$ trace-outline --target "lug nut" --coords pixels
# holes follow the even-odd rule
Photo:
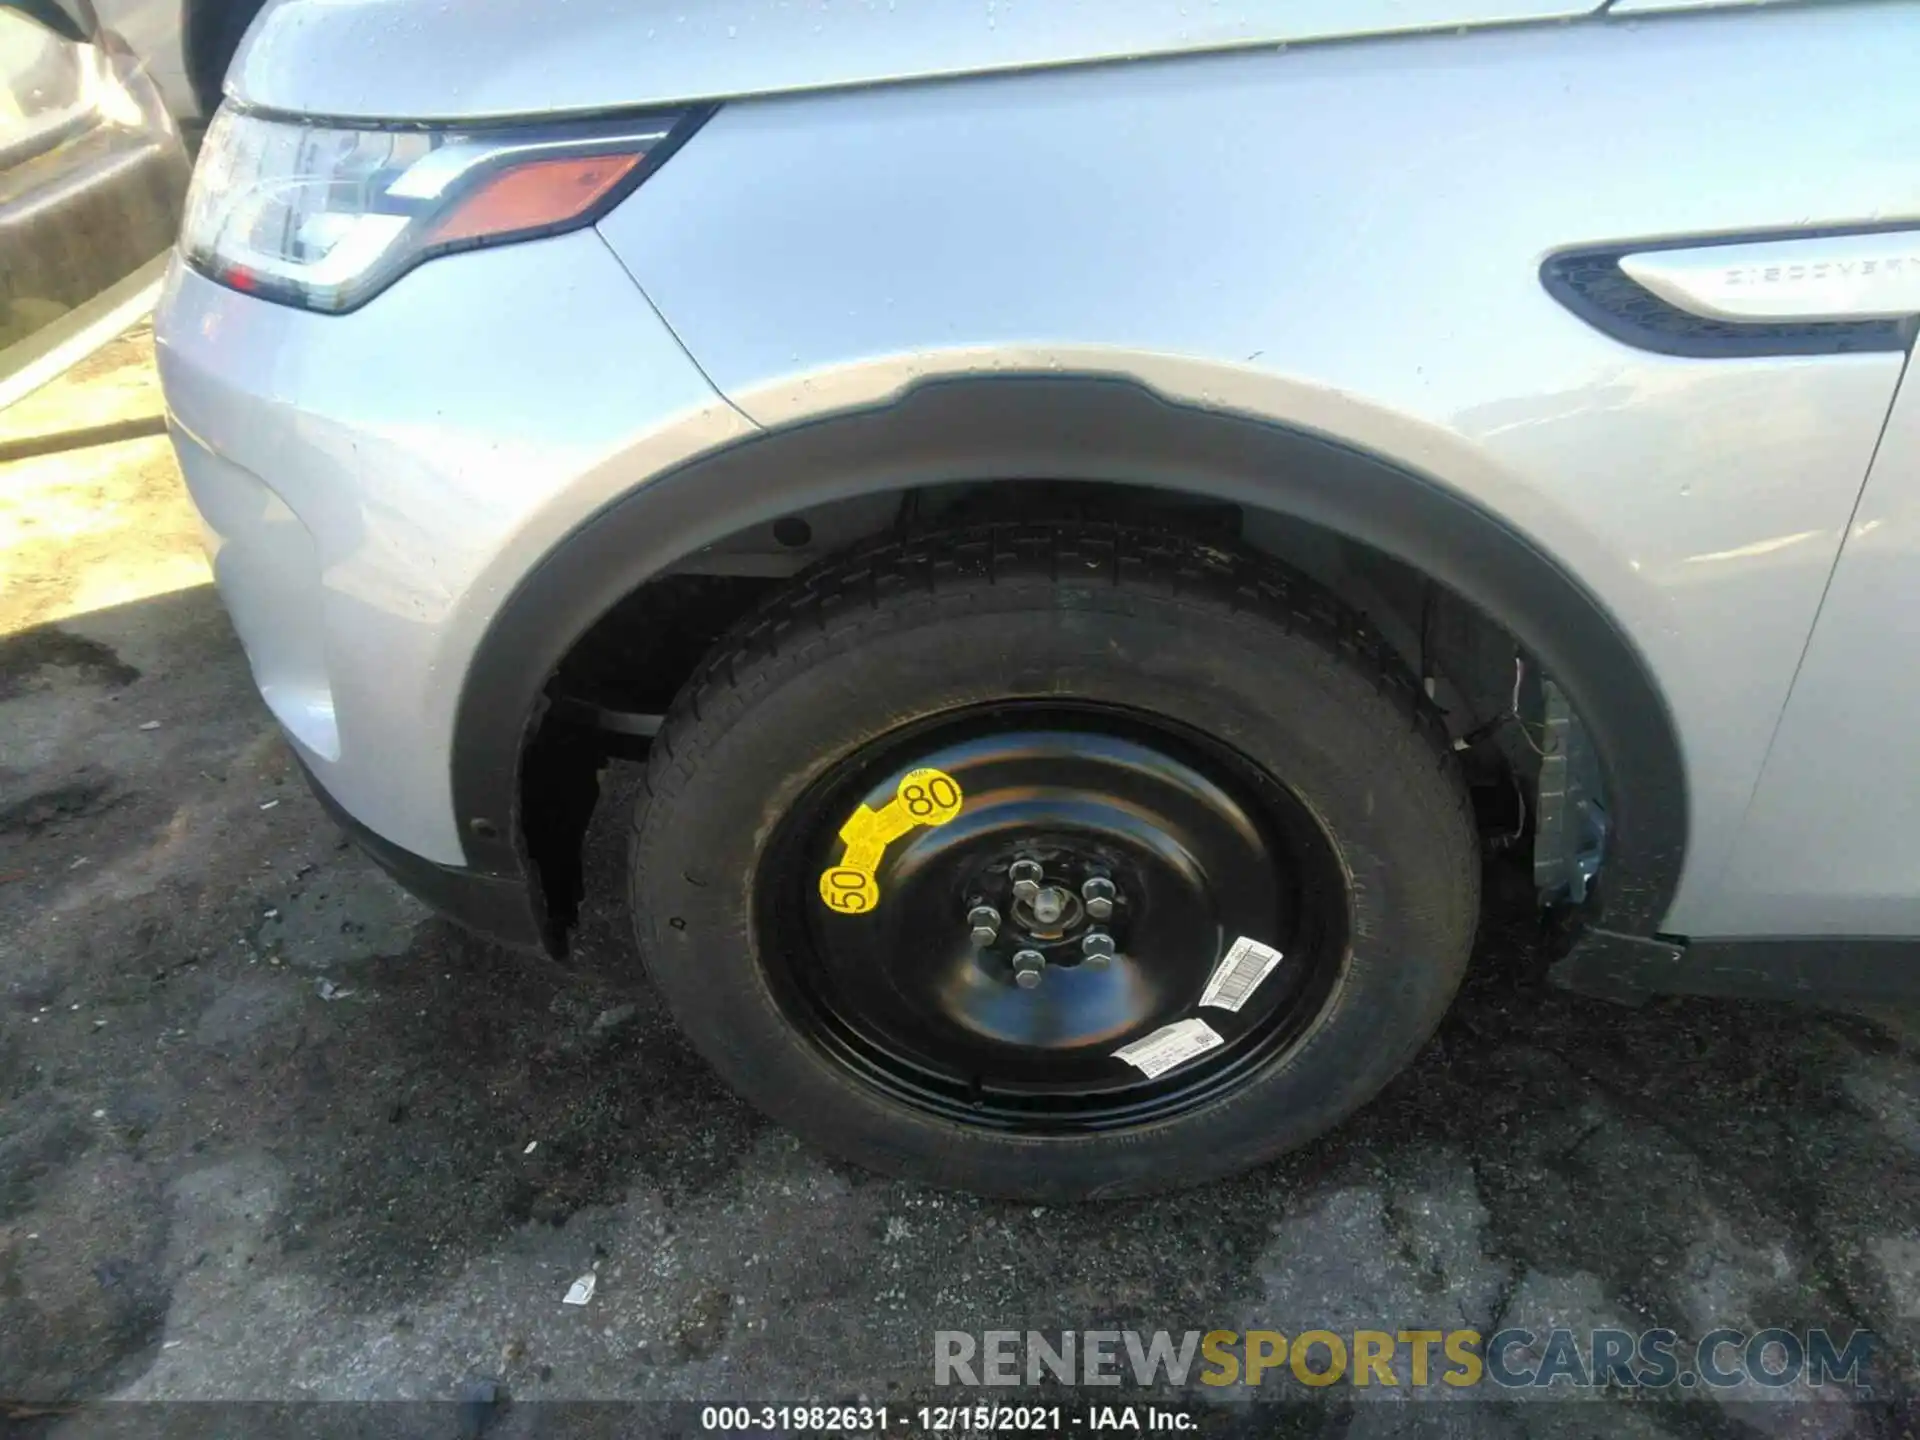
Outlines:
[[[1087,934],[1081,942],[1081,949],[1085,963],[1097,969],[1106,967],[1115,953],[1115,945],[1111,936],[1104,931],[1094,931]]]
[[[1104,921],[1111,917],[1117,892],[1113,882],[1105,877],[1095,876],[1085,881],[1080,890],[1086,905],[1087,914],[1091,919]]]
[[[1044,879],[1044,872],[1040,863],[1030,858],[1023,858],[1013,861],[1009,868],[1009,878],[1015,882],[1030,881],[1037,884]]]
[[[984,948],[991,945],[997,940],[1001,918],[999,912],[992,905],[980,904],[972,907],[967,914],[971,942],[977,948]]]
[[[1026,949],[1016,953],[1012,962],[1016,984],[1025,989],[1035,988],[1040,982],[1046,963],[1044,956],[1036,950]]]

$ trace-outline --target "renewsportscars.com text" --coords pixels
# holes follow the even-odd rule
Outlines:
[[[1290,1335],[1274,1330],[1153,1331],[935,1331],[933,1353],[935,1385],[1000,1386],[1051,1384],[1090,1386],[1199,1384],[1218,1387],[1289,1383],[1310,1386],[1445,1387],[1678,1389],[1836,1385],[1860,1397],[1870,1394],[1875,1337],[1866,1332],[1715,1329],[1690,1344],[1672,1329],[1531,1330],[1510,1328],[1485,1336],[1474,1330],[1308,1330]]]

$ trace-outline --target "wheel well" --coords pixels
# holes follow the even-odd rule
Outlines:
[[[696,652],[764,588],[861,539],[998,512],[1070,504],[1080,516],[1185,525],[1237,524],[1242,540],[1292,564],[1372,618],[1388,644],[1434,681],[1435,699],[1475,728],[1455,740],[1499,749],[1510,776],[1541,772],[1536,879],[1592,859],[1577,843],[1597,796],[1605,807],[1605,872],[1582,918],[1621,937],[1655,935],[1676,891],[1686,851],[1688,808],[1683,754],[1667,698],[1637,645],[1583,580],[1496,513],[1434,477],[1332,438],[1256,417],[1181,404],[1122,377],[1046,373],[950,377],[913,386],[886,402],[752,434],[645,480],[586,519],[515,585],[490,620],[462,681],[450,758],[453,803],[469,874],[525,888],[540,914],[568,918],[578,898],[577,815],[591,810],[594,768],[619,748],[637,749],[656,710],[623,710],[625,704],[663,705],[674,666],[630,654],[626,675],[651,674],[652,696],[580,693],[574,677],[606,668],[604,644],[630,606],[655,612],[638,644]],[[700,585],[726,580],[731,599]]]
[[[905,487],[799,510],[727,535],[629,592],[603,612],[565,653],[545,687],[546,708],[531,732],[520,771],[523,839],[556,935],[572,925],[584,892],[581,842],[598,792],[597,777],[611,759],[641,759],[660,718],[708,651],[763,598],[811,566],[862,545],[898,536],[997,521],[1079,521],[1177,529],[1197,537],[1236,541],[1305,576],[1366,617],[1434,700],[1456,745],[1490,844],[1515,845],[1526,837],[1539,772],[1538,718],[1544,711],[1543,675],[1512,632],[1430,575],[1365,543],[1296,517],[1146,484],[1020,479]]]
[[[209,118],[221,99],[225,73],[250,22],[263,7],[265,0],[189,0],[183,16],[182,46],[188,81],[199,104],[203,118]]]

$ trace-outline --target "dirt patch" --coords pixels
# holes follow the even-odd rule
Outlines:
[[[102,778],[76,778],[0,806],[0,835],[36,836],[50,828],[58,828],[74,821],[101,814],[112,808],[115,798],[110,782]]]
[[[36,683],[47,683],[44,672],[64,669],[80,682],[117,688],[133,683],[140,677],[140,670],[124,662],[110,647],[88,637],[72,634],[56,627],[48,626],[0,637],[0,702],[17,697]]]

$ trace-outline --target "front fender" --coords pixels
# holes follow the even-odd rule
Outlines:
[[[1735,7],[1679,16],[1400,38],[732,102],[599,228],[719,391],[762,427],[784,429],[881,403],[919,381],[1008,373],[1123,376],[1185,407],[1331,438],[1459,496],[1592,595],[1657,680],[1686,760],[1688,858],[1664,925],[1709,934],[1725,869],[1905,361],[1900,352],[1683,357],[1634,347],[1577,317],[1542,284],[1542,263],[1565,252],[1920,215],[1920,169],[1901,163],[1920,112],[1907,72],[1920,12],[1905,6]],[[1392,522],[1289,476],[1264,490],[1265,503],[1339,508],[1351,534]],[[1520,633],[1536,600],[1499,615]],[[1162,456],[1168,484],[1195,466]]]

